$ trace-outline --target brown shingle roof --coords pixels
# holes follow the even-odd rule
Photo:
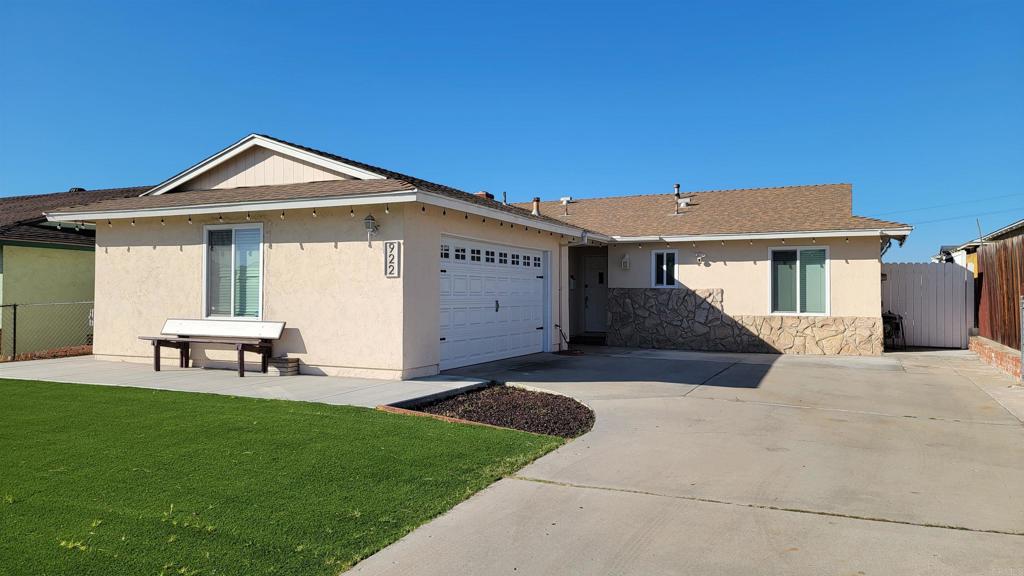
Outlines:
[[[450,186],[439,184],[373,165],[354,160],[331,153],[297,144],[261,133],[259,136],[318,155],[363,169],[391,179],[401,180],[412,184],[422,191],[440,195],[509,213],[521,217],[530,218],[560,224],[566,223],[543,215],[537,217],[533,216],[529,206],[525,209],[514,204],[504,204],[496,200],[489,199],[466,192]]]
[[[142,209],[240,203],[259,201],[281,201],[391,192],[416,189],[423,192],[435,194],[489,208],[524,218],[561,225],[566,223],[546,216],[533,216],[530,210],[472,194],[450,187],[400,173],[265,135],[255,135],[327,158],[358,167],[385,177],[378,180],[344,180],[309,182],[296,184],[255,186],[224,189],[178,191],[76,207],[72,210],[53,209],[49,212],[95,212]]]
[[[59,230],[53,227],[37,225],[45,221],[44,212],[60,207],[87,204],[99,201],[137,196],[152,187],[149,186],[91,190],[79,190],[56,193],[0,198],[0,239],[28,242],[38,242],[90,246],[94,244],[94,237],[88,232],[76,232],[68,226]]]
[[[631,237],[642,236],[669,236],[843,230],[907,227],[903,224],[852,215],[852,186],[848,184],[825,184],[818,185],[691,192],[682,194],[690,197],[690,206],[681,207],[676,215],[674,194],[640,195],[576,200],[568,205],[568,215],[563,214],[564,207],[557,201],[541,202],[540,213],[570,224],[611,236]],[[530,203],[519,203],[519,207],[530,208]]]
[[[400,180],[386,179],[369,180],[337,180],[278,185],[271,185],[190,191],[157,195],[114,199],[76,207],[55,209],[49,212],[97,212],[116,211],[242,203],[252,202],[296,200],[406,191],[416,188],[411,184]]]

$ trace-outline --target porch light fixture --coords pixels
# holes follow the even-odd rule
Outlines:
[[[317,212],[315,208],[313,208],[312,211],[312,216],[313,218],[317,218]]]
[[[222,215],[218,215],[218,222],[223,224],[224,220]]]
[[[280,219],[283,220],[285,220],[285,213],[283,210],[280,215]]]
[[[108,219],[107,222],[108,228],[110,228],[112,227],[112,223],[111,220]]]
[[[355,217],[354,209],[350,209],[350,217]]]
[[[442,215],[446,216],[446,209],[443,209],[442,211]]]
[[[164,217],[163,219],[162,217],[160,221],[162,227],[166,225]]]
[[[59,221],[57,224],[57,229],[60,230],[62,229],[62,225]]]
[[[379,227],[374,217],[370,214],[363,219],[364,228],[366,229],[368,246],[372,246],[372,237],[378,233]]]
[[[189,215],[187,220],[190,225],[194,223],[193,222],[191,216],[190,217]]]
[[[131,226],[135,227],[134,226],[136,225],[134,217],[131,221]]]
[[[385,206],[385,214],[390,214],[390,211],[389,206],[387,203]]]
[[[251,213],[247,212],[246,215],[246,219],[247,221],[251,220]]]

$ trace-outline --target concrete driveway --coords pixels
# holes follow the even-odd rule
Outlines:
[[[1024,425],[981,388],[1005,389],[1011,381],[964,352],[902,354],[873,358],[818,358],[597,349],[582,357],[537,356],[464,370],[463,374],[489,377],[571,395],[590,405],[598,415],[594,430],[462,503],[453,510],[356,566],[354,574],[835,574],[1024,575]]]

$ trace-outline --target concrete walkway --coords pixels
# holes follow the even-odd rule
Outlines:
[[[463,370],[459,374],[492,378],[571,395],[593,407],[598,419],[592,431],[480,493],[353,568],[357,574],[552,574],[905,575],[1021,574],[1024,561],[1024,425],[984,389],[1016,391],[1008,378],[964,352],[892,354],[877,358],[819,358],[597,349],[583,357],[536,356]]]
[[[150,364],[99,360],[86,356],[78,357],[20,362],[0,363],[0,378],[38,380],[74,383],[133,387],[251,397],[316,402],[328,404],[374,407],[430,397],[445,396],[480,386],[487,382],[478,378],[459,376],[441,376],[405,381],[303,375],[291,376],[274,376],[248,371],[243,379],[233,370],[208,370],[197,368],[184,369],[165,365],[156,373]]]

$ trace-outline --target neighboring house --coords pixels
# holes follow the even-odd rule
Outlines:
[[[982,237],[957,245],[943,245],[936,255],[932,257],[932,262],[952,262],[968,268],[977,279],[979,273],[977,257],[977,249],[986,242],[992,242],[1024,234],[1024,218],[1010,224]]]
[[[58,225],[45,219],[44,211],[71,204],[135,196],[146,191],[149,187],[88,190],[73,188],[68,192],[0,198],[0,305],[4,305],[0,318],[0,329],[7,328],[0,350],[0,356],[10,352],[10,339],[13,334],[13,305],[89,301],[93,299],[94,233],[89,225]],[[33,348],[32,336],[27,329],[22,331],[22,344],[18,349],[27,350]],[[38,308],[23,312],[23,320],[30,314],[44,322],[43,309]],[[59,339],[61,335],[54,327],[49,327],[48,334]]]
[[[610,343],[639,346],[816,353],[874,354],[881,353],[879,250],[910,232],[910,226],[852,216],[849,184],[631,197],[519,206],[503,204],[486,193],[473,194],[266,136],[250,135],[137,197],[50,211],[49,219],[66,223],[93,222],[97,227],[95,354],[109,359],[147,360],[152,350],[137,336],[157,334],[166,318],[266,319],[288,322],[283,338],[275,344],[274,354],[298,357],[306,373],[402,378],[434,374],[443,369],[564,347],[562,333],[607,332]],[[234,352],[195,347],[192,361],[203,366],[229,365]]]

